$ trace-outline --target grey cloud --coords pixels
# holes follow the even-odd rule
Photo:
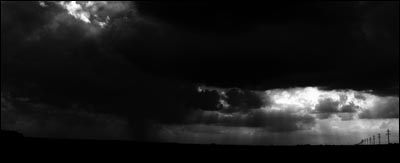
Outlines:
[[[355,97],[356,99],[365,100],[366,100],[366,97],[361,93],[355,92],[354,98]]]
[[[317,114],[318,119],[326,119],[336,114],[338,116],[343,120],[349,120],[353,119],[354,114],[351,113],[355,113],[361,108],[352,102],[348,104],[341,107],[339,107],[339,104],[345,101],[346,101],[347,97],[343,99],[343,96],[340,96],[340,101],[335,101],[334,99],[328,98],[320,100],[319,99],[319,103],[315,106],[315,110],[313,113]]]
[[[252,126],[260,126],[265,128],[270,131],[277,132],[288,132],[300,130],[304,130],[308,129],[314,125],[315,123],[315,118],[310,115],[301,115],[294,113],[296,112],[288,111],[275,111],[264,113],[266,112],[259,111],[255,111],[251,117],[252,117],[249,124]]]
[[[343,102],[347,101],[348,98],[347,95],[343,94],[340,94],[339,97],[340,97],[340,101]]]
[[[335,113],[339,111],[338,108],[340,102],[338,101],[336,101],[330,98],[326,98],[326,99],[319,100],[319,103],[315,106],[315,110],[319,113]]]
[[[376,119],[395,118],[399,118],[399,101],[398,97],[389,97],[387,98],[377,102],[374,107],[367,109],[363,110],[359,115],[359,118],[362,119]]]
[[[331,117],[333,115],[330,113],[317,113],[316,115],[318,119],[327,119]]]
[[[347,121],[355,119],[354,118],[355,113],[337,113],[339,114],[335,114],[343,121]]]
[[[344,113],[352,113],[356,112],[361,108],[353,103],[350,103],[350,104],[342,106],[340,109],[341,112]]]

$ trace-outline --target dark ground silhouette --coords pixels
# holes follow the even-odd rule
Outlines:
[[[23,134],[20,133],[16,131],[8,130],[4,130],[2,129],[0,133],[0,135],[2,139],[4,138],[9,139],[22,138],[24,137]]]
[[[227,157],[239,157],[247,155],[259,157],[263,156],[274,157],[280,157],[281,154],[285,159],[302,158],[308,155],[313,156],[332,157],[339,160],[345,158],[367,159],[370,155],[372,159],[377,158],[383,158],[388,153],[398,151],[399,144],[365,145],[308,145],[286,146],[280,146],[276,145],[266,146],[232,145],[206,144],[190,144],[168,143],[142,142],[114,140],[94,140],[72,139],[58,139],[38,138],[24,137],[16,131],[5,131],[1,130],[1,145],[3,149],[7,149],[7,151],[15,154],[14,150],[17,154],[21,153],[31,155],[51,154],[52,156],[63,157],[73,157],[82,155],[85,157],[91,156],[99,158],[112,156],[121,157],[147,157],[148,154],[154,155],[155,158],[160,157],[180,157],[185,156],[204,157],[208,156]]]

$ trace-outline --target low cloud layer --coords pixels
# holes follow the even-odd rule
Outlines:
[[[315,121],[314,117],[310,115],[300,115],[290,111],[270,111],[258,110],[254,110],[246,113],[239,112],[226,114],[215,111],[202,111],[194,112],[193,115],[189,116],[188,122],[196,124],[202,124],[222,126],[239,127],[252,127],[261,128],[273,132],[289,132],[299,130],[309,129],[314,125]]]
[[[278,89],[262,92],[249,91],[246,96],[238,97],[238,89],[233,93],[225,93],[232,90],[217,90],[224,93],[220,96],[221,103],[227,103],[225,107],[214,111],[198,110],[190,115],[187,122],[198,124],[204,124],[224,126],[253,127],[261,128],[271,132],[290,132],[300,130],[308,130],[315,126],[317,120],[331,119],[338,118],[343,121],[349,121],[355,119],[399,119],[398,97],[383,97],[374,95],[367,92],[362,92],[350,90],[324,90],[314,87],[307,87],[305,88]],[[235,103],[223,101],[230,98],[229,94],[236,98]],[[245,101],[249,99],[258,99],[256,100]],[[236,109],[238,107],[243,109]]]

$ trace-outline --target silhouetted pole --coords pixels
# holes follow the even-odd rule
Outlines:
[[[373,145],[375,145],[375,135],[373,135]]]
[[[381,144],[380,137],[381,137],[380,133],[378,133],[378,143]]]
[[[389,138],[391,134],[390,135],[390,130],[388,128],[386,135],[387,135],[388,143],[389,145],[390,143],[390,138]]]
[[[369,137],[369,144],[372,144],[372,139],[373,138]]]

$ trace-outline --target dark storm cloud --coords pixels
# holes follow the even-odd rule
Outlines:
[[[397,38],[392,36],[398,22],[394,14],[398,9],[398,3],[394,2],[376,3],[378,5],[339,2],[328,5],[321,3],[301,3],[288,5],[284,3],[272,3],[267,12],[264,4],[260,9],[257,4],[226,5],[210,3],[175,3],[171,4],[157,3],[137,3],[138,14],[155,22],[151,22],[136,16],[131,17],[128,21],[121,19],[115,20],[123,22],[105,34],[103,38],[107,45],[117,52],[122,54],[142,70],[172,78],[184,79],[207,84],[220,86],[259,89],[267,89],[277,87],[320,85],[330,88],[372,89],[378,93],[387,94],[398,94],[398,53]],[[367,28],[371,32],[379,36],[382,30],[388,32],[385,36],[385,44],[376,41],[371,45],[369,40],[378,37],[364,37],[363,29],[367,26],[376,26],[380,28]],[[395,22],[394,24],[380,23],[372,20],[381,20],[387,22]],[[356,68],[354,63],[363,63],[362,68]],[[188,10],[186,5],[191,6],[189,12],[182,12]],[[244,27],[238,24],[246,24]]]
[[[176,3],[170,4],[141,2],[136,5],[141,16],[155,21],[151,22],[136,16],[130,17],[126,20],[122,19],[115,20],[114,24],[124,22],[114,26],[116,30],[111,30],[104,34],[103,38],[107,45],[117,52],[122,54],[142,70],[172,78],[187,79],[197,82],[225,87],[235,87],[259,89],[267,89],[277,87],[319,85],[336,88],[372,89],[383,93],[398,92],[398,89],[390,89],[398,84],[397,65],[396,54],[386,50],[383,58],[380,49],[367,45],[362,28],[366,22],[375,17],[382,17],[392,20],[389,16],[396,8],[396,3],[385,3],[376,7],[372,6],[373,10],[384,11],[386,6],[391,9],[387,12],[370,12],[369,8],[353,2],[348,3],[340,2],[329,5],[321,3],[299,3],[290,5],[283,3],[272,3],[267,11],[264,5],[249,4],[233,5],[206,3]],[[372,30],[378,33],[380,29],[392,28],[389,24]],[[347,68],[354,67],[354,63],[363,63],[363,68]],[[220,72],[223,68],[230,71]],[[238,24],[247,24],[242,27]],[[283,60],[279,58],[291,58]],[[388,46],[393,44],[388,42]],[[373,16],[364,16],[369,14]]]
[[[245,111],[243,112],[249,111],[252,109],[258,109],[264,105],[268,105],[266,100],[264,100],[261,93],[259,92],[245,90],[237,89],[230,89],[225,92],[223,100],[225,100],[228,106],[228,107],[221,111],[228,113],[231,112],[236,112]]]
[[[218,110],[222,108],[220,101],[220,96],[218,92],[214,90],[203,90],[205,91],[197,92],[192,92],[192,95],[194,96],[187,97],[190,99],[190,103],[188,107],[192,107],[197,109],[208,110]]]
[[[369,2],[362,5],[367,11],[363,17],[365,21],[362,28],[366,38],[372,46],[376,46],[380,48],[385,51],[398,51],[398,46],[395,45],[398,43],[399,36],[399,32],[397,28],[399,24],[399,17],[398,12],[399,2]]]
[[[142,54],[154,57],[170,54],[170,59],[174,66],[159,64],[143,65],[143,67],[151,67],[152,71],[169,76],[193,80],[214,86],[248,88],[265,90],[277,87],[310,86],[325,86],[331,89],[340,89],[373,90],[378,93],[385,94],[398,94],[398,50],[398,38],[396,34],[398,27],[398,2],[367,3],[349,2],[310,2],[289,4],[283,3],[272,3],[267,6],[250,3],[233,4],[203,3],[177,3],[167,4],[154,2],[150,3],[138,3],[138,9],[143,14],[182,30],[178,31],[170,30],[165,38],[155,41],[162,46],[160,51],[155,50]],[[364,30],[367,25],[369,31],[378,37],[366,37]],[[381,36],[385,38],[385,43],[375,40]],[[155,62],[160,63],[165,61],[156,59]],[[363,63],[357,67],[355,63]]]
[[[227,99],[226,100],[228,104],[235,107],[252,108],[258,108],[264,105],[264,102],[260,94],[250,91],[243,91],[239,89],[231,89],[226,92]]]

